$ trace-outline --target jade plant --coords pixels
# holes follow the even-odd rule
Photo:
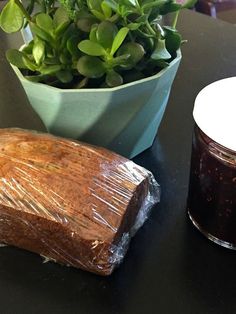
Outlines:
[[[183,3],[179,3],[174,0],[40,0],[9,0],[1,11],[0,18],[0,27],[7,33],[19,32],[28,26],[32,33],[32,40],[20,49],[11,49],[7,51],[6,56],[9,62],[20,69],[25,77],[29,80],[63,88],[84,88],[113,87],[156,74],[162,69],[168,66],[175,57],[182,42],[182,38],[176,27],[178,16],[181,9],[190,7],[194,4],[194,0]],[[168,14],[170,23],[166,25],[165,18]]]

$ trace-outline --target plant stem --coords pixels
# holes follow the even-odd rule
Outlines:
[[[29,23],[31,21],[31,17],[22,4],[19,0],[15,0],[15,2],[22,12]]]
[[[174,20],[172,26],[175,30],[176,28],[176,27],[179,15],[180,11],[177,11],[175,14]]]
[[[149,30],[152,35],[156,36],[156,33],[151,26],[149,22],[150,21],[146,21],[146,25],[148,30]]]

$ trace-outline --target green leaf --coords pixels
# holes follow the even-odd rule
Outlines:
[[[164,28],[165,32],[165,42],[167,50],[172,54],[173,54],[180,48],[182,39],[181,35],[174,29],[168,28]]]
[[[130,23],[126,26],[131,30],[136,30],[143,24],[139,23]]]
[[[59,63],[60,62],[58,57],[48,57],[44,59],[44,65],[55,65]]]
[[[130,43],[125,43],[125,44],[121,46],[117,53],[117,55],[121,56],[122,55],[129,55],[130,57],[126,60],[124,62],[124,66],[132,66],[132,67],[140,61],[143,57],[145,53],[143,46],[138,43],[134,42],[128,42]]]
[[[43,41],[40,39],[36,37],[34,41],[34,43],[32,51],[33,56],[37,65],[41,64],[41,63],[45,57],[45,45],[44,41]]]
[[[35,71],[37,70],[37,65],[30,60],[25,55],[23,58],[23,61],[27,67],[29,69],[34,72]]]
[[[106,51],[104,49],[100,44],[93,42],[90,40],[84,40],[79,43],[78,47],[80,50],[81,51],[91,56],[99,56],[106,55]]]
[[[21,69],[28,69],[28,68],[25,64],[23,59],[25,55],[25,54],[20,51],[19,51],[16,49],[11,49],[6,52],[6,57],[8,61],[8,62],[17,67]]]
[[[118,13],[123,19],[129,15],[132,14],[137,13],[134,11],[137,10],[132,7],[128,9],[127,10],[127,6],[121,5],[119,5],[118,8]]]
[[[98,26],[96,34],[97,42],[106,49],[112,47],[113,41],[115,37],[118,32],[118,29],[115,24],[112,23],[108,21],[102,21]]]
[[[159,39],[157,43],[156,49],[154,51],[151,56],[151,59],[157,60],[161,59],[166,60],[171,58],[171,56],[167,49],[166,48],[165,44],[165,40],[163,40]]]
[[[59,49],[63,49],[66,45],[67,40],[72,36],[75,34],[78,34],[79,36],[79,32],[77,28],[74,24],[70,24],[68,28],[65,31],[62,36],[60,40],[60,45]]]
[[[59,25],[55,30],[55,34],[57,38],[62,35],[64,35],[62,34],[66,31],[70,24],[70,21],[68,21],[64,23]]]
[[[30,27],[33,33],[39,37],[40,38],[50,43],[52,43],[53,39],[50,34],[49,34],[43,30],[35,24],[34,23],[30,23]]]
[[[28,55],[32,54],[32,52],[34,44],[34,40],[31,40],[28,44],[21,49],[21,50],[24,54]]]
[[[55,29],[59,28],[62,25],[66,23],[70,22],[70,19],[66,10],[64,7],[59,7],[56,11],[53,18],[53,22]]]
[[[122,5],[130,7],[129,6],[133,7],[131,6],[135,7],[139,4],[136,3],[138,2],[134,0],[121,0],[118,2]]]
[[[96,34],[98,26],[97,24],[94,24],[91,29],[90,32],[89,37],[90,41],[97,42],[97,38]]]
[[[63,70],[65,71],[60,71],[56,73],[56,77],[63,83],[68,83],[72,81],[73,80],[73,76],[71,72],[67,70]]]
[[[158,1],[154,1],[144,4],[142,7],[142,9],[145,11],[149,10],[153,8],[158,8],[160,7],[168,1],[165,0],[156,0]]]
[[[111,71],[109,71],[106,76],[106,84],[110,87],[114,87],[119,86],[123,84],[123,80],[122,76],[113,70]]]
[[[55,73],[60,71],[61,69],[61,65],[42,65],[39,69],[38,68],[39,72],[45,75],[47,74],[52,75],[50,74],[55,74]]]
[[[160,9],[160,15],[164,15],[172,12],[178,11],[183,7],[180,4],[171,2],[167,2],[161,6]]]
[[[119,48],[125,39],[129,31],[129,28],[125,27],[121,28],[114,39],[111,50],[111,55],[114,55],[115,53]]]
[[[169,63],[164,60],[156,60],[155,65],[161,68],[165,68],[169,66]]]
[[[36,15],[36,22],[37,26],[43,30],[47,33],[51,34],[53,30],[54,27],[52,18],[48,15],[44,13],[39,13],[41,14]]]
[[[25,76],[25,78],[32,82],[38,82],[47,81],[45,80],[49,77],[46,75],[31,75],[29,76]]]
[[[24,23],[24,16],[21,10],[14,0],[10,0],[5,6],[2,11],[0,17],[0,27],[7,33],[13,33],[19,31],[22,27]]]
[[[112,15],[112,10],[109,5],[108,6],[104,0],[101,4],[101,7],[104,15],[106,19],[110,18]]]
[[[101,6],[102,0],[87,0],[87,4],[90,10],[94,10],[101,11]]]
[[[93,16],[92,15],[87,17],[81,18],[79,18],[77,22],[77,27],[84,32],[89,33],[91,30],[92,26],[96,23],[97,23],[97,19]]]
[[[76,89],[81,89],[86,87],[88,83],[89,79],[86,77],[84,78],[73,87]]]
[[[102,61],[98,58],[96,57],[84,56],[80,58],[77,64],[77,68],[79,73],[86,77],[91,78],[98,78],[103,76],[105,72],[105,67]]]
[[[148,21],[149,14],[144,14],[135,20],[137,21],[135,22],[140,23],[146,23],[147,19]]]
[[[104,1],[110,8],[116,12],[117,12],[118,6],[117,2],[114,0],[104,0]]]
[[[67,41],[66,45],[67,49],[72,56],[79,57],[79,56],[81,53],[78,48],[78,44],[80,39],[78,35],[74,35],[70,37]]]
[[[61,53],[60,54],[59,59],[62,64],[66,65],[71,63],[71,56],[67,50],[66,49]]]
[[[112,62],[113,66],[125,64],[124,63],[129,59],[130,55],[131,54],[123,54],[125,55],[120,55],[114,58],[113,58]]]
[[[91,13],[98,19],[102,21],[106,19],[107,18],[103,15],[104,14],[96,10],[91,10]]]

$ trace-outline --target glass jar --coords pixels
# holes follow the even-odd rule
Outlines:
[[[227,248],[236,249],[236,106],[235,97],[229,97],[234,95],[236,84],[236,78],[229,78],[213,83],[201,91],[195,102],[193,115],[195,120],[195,126],[193,136],[192,152],[190,176],[188,200],[187,204],[189,217],[195,226],[209,239]]]
[[[196,126],[195,127],[193,138],[192,154],[190,180],[188,202],[188,211],[190,218],[196,227],[206,236],[211,240],[226,247],[232,248],[236,248],[236,152],[228,149],[217,143],[210,138],[205,134]]]

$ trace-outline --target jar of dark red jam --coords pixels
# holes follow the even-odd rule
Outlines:
[[[204,88],[197,97],[195,102],[193,114],[196,123],[194,128],[190,177],[188,200],[188,213],[191,220],[196,227],[209,239],[227,248],[236,249],[236,95],[236,77],[218,81]]]

